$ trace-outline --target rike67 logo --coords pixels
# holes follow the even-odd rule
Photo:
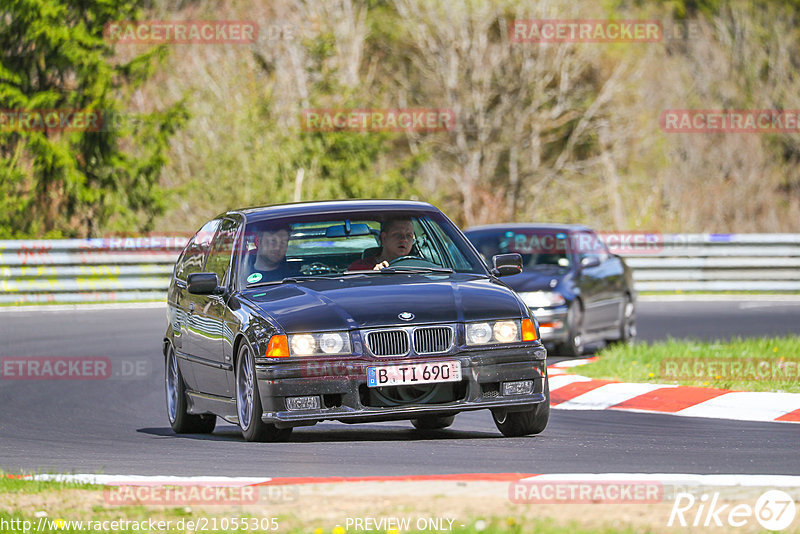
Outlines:
[[[779,531],[785,529],[791,525],[796,515],[796,506],[792,497],[786,492],[779,490],[768,490],[759,497],[753,506],[745,503],[733,504],[721,504],[718,491],[712,494],[704,493],[698,498],[691,493],[681,492],[676,495],[667,526],[718,527],[732,527],[736,528],[746,526],[754,519],[765,529],[773,531]]]

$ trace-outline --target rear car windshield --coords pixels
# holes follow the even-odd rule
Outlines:
[[[510,253],[518,253],[522,256],[523,264],[523,270],[532,270],[547,266],[569,268],[572,263],[570,246],[568,234],[564,232],[527,229],[500,229],[496,230],[483,230],[466,233],[468,237],[478,250],[483,260],[489,265],[493,256],[497,254]]]

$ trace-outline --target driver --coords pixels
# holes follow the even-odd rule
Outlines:
[[[257,252],[250,256],[248,263],[249,268],[247,282],[252,283],[278,280],[298,274],[298,269],[286,261],[286,255],[291,228],[288,224],[279,224],[265,227],[257,233]]]
[[[413,224],[409,218],[391,218],[382,223],[380,236],[381,248],[377,255],[363,258],[354,262],[349,266],[348,270],[380,270],[389,266],[389,262],[400,257],[410,255],[415,239]]]

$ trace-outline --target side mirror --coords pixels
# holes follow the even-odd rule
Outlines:
[[[187,280],[187,289],[190,294],[207,295],[216,293],[218,289],[219,283],[218,277],[216,273],[193,273],[188,275]]]
[[[590,255],[592,256],[587,256],[581,259],[580,264],[581,268],[590,268],[599,266],[601,262],[600,261],[599,257],[595,255]]]
[[[518,274],[522,272],[522,258],[520,254],[516,253],[510,253],[506,254],[500,254],[493,256],[492,260],[493,264],[492,274],[499,277]]]

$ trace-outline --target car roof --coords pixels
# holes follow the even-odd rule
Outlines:
[[[419,212],[440,213],[435,206],[425,202],[402,200],[386,200],[350,200],[316,201],[282,204],[231,210],[225,214],[239,213],[245,217],[248,223],[277,218],[317,214],[339,214],[343,212],[362,212],[371,213],[403,210]]]
[[[500,223],[498,224],[482,225],[469,228],[463,231],[466,233],[477,231],[494,230],[534,230],[557,231],[572,233],[582,231],[593,231],[589,227],[579,224],[555,223]]]

